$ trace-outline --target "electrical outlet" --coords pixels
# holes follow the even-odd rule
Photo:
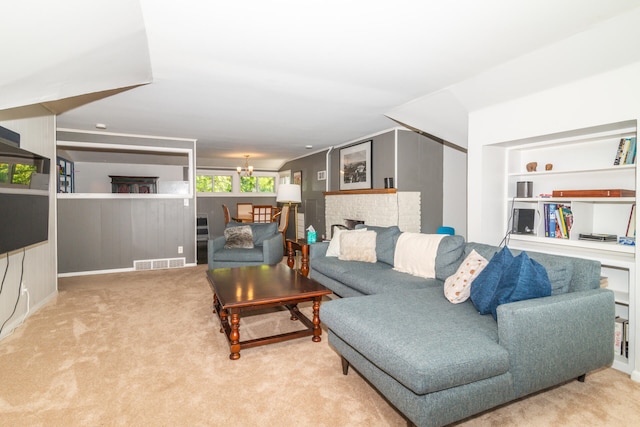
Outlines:
[[[178,246],[178,254],[182,254],[183,252],[183,246]]]

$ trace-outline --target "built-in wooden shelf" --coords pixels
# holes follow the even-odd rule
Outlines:
[[[335,191],[323,192],[323,195],[327,196],[330,195],[343,195],[366,194],[395,194],[398,190],[394,188],[380,188],[378,189],[365,189],[351,190]]]

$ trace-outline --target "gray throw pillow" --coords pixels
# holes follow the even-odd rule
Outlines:
[[[228,249],[233,248],[254,248],[253,240],[253,236],[252,231],[250,226],[238,226],[236,227],[230,227],[225,229],[224,234],[226,241],[224,248]]]

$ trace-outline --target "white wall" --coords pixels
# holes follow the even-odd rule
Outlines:
[[[32,314],[57,294],[56,207],[54,173],[50,180],[49,221],[49,241],[31,246],[24,251],[20,250],[10,253],[7,258],[3,253],[0,262],[0,270],[3,275],[8,261],[9,266],[0,298],[0,325],[10,316],[19,293],[23,256],[24,258],[24,272],[21,277],[24,287],[28,289],[29,309],[27,305],[27,295],[21,295],[15,314],[7,322],[0,338],[7,336],[18,326],[28,313]],[[47,157],[51,159],[52,171],[55,171],[55,117],[43,110],[43,117],[2,121],[0,125],[19,133],[21,137],[21,147]]]
[[[640,78],[640,61],[633,64],[595,76],[480,110],[470,114],[468,177],[468,234],[469,240],[494,243],[495,238],[494,231],[485,226],[483,219],[484,213],[489,212],[491,200],[498,191],[490,182],[501,171],[493,171],[487,164],[493,160],[481,151],[484,145],[594,126],[640,118]]]

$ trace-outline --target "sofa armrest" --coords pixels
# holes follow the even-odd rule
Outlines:
[[[209,269],[212,269],[213,261],[213,257],[214,253],[224,248],[226,242],[226,238],[223,236],[219,236],[212,239],[209,239],[207,243],[207,251],[208,263]]]
[[[309,246],[310,251],[309,252],[309,256],[310,260],[326,256],[326,253],[329,246],[329,242],[317,242]]]
[[[263,262],[266,264],[273,265],[282,262],[284,254],[282,239],[282,233],[279,232],[268,238],[263,241]]]
[[[520,397],[572,379],[595,369],[612,364],[613,358],[613,348],[615,313],[614,293],[605,289],[596,289],[587,291],[573,292],[547,297],[511,303],[498,306],[497,311],[499,343],[509,351],[510,365],[516,396]]]

